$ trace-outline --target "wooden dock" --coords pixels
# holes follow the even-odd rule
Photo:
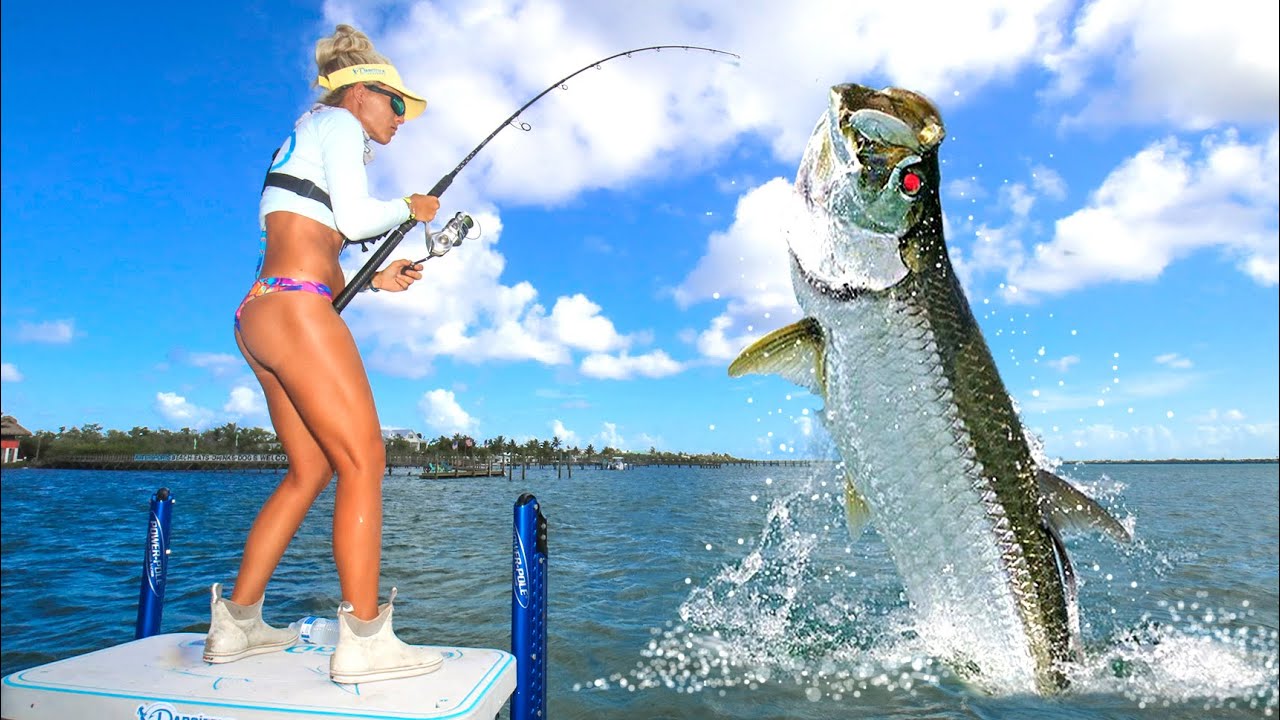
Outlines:
[[[237,472],[254,471],[279,473],[288,469],[287,457],[280,453],[254,454],[188,453],[184,454],[100,454],[36,459],[28,463],[28,467],[68,469],[135,471],[220,471]],[[476,461],[465,457],[419,454],[387,455],[386,462],[388,476],[398,470],[414,473],[425,479],[496,477],[505,475],[512,479],[518,475],[522,480],[530,469],[554,469],[558,478],[566,471],[571,478],[574,469],[606,469],[607,462],[578,460],[546,461],[520,458],[505,464],[497,461],[473,465],[468,463]],[[832,461],[799,459],[775,460],[745,460],[707,461],[690,458],[678,459],[637,459],[626,463],[627,470],[640,467],[659,468],[715,468],[745,466],[798,466],[827,463]]]
[[[481,477],[503,477],[507,472],[502,465],[490,465],[492,466],[476,467],[428,468],[419,473],[419,478],[426,479],[476,478]]]

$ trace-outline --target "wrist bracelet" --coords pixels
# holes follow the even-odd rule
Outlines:
[[[380,290],[374,286],[374,281],[377,275],[376,273],[370,276],[367,287],[373,292],[380,292]]]
[[[408,221],[416,221],[416,216],[413,210],[411,200],[411,196],[405,196],[403,199],[409,209]]]

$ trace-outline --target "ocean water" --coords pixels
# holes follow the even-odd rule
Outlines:
[[[1066,537],[1079,576],[1086,661],[1072,671],[1072,689],[1055,698],[992,696],[970,686],[918,646],[918,629],[884,545],[873,530],[852,541],[844,525],[839,479],[835,467],[638,468],[621,472],[575,469],[571,479],[546,468],[523,479],[424,480],[399,474],[385,481],[383,593],[398,585],[397,630],[408,642],[510,648],[510,545],[512,504],[523,491],[536,493],[549,520],[549,718],[616,718],[1241,718],[1276,716],[1280,609],[1280,473],[1274,464],[1073,465],[1061,470],[1133,527],[1136,542],[1123,546],[1091,533]],[[132,640],[149,497],[163,485],[176,497],[163,632],[203,632],[208,626],[208,585],[233,579],[243,538],[258,506],[279,477],[270,473],[134,473],[19,469],[0,474],[0,632],[2,674]],[[266,618],[281,625],[308,614],[333,615],[340,598],[328,540],[333,487],[316,504],[268,588]]]

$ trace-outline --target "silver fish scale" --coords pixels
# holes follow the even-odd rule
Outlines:
[[[1036,692],[1036,668],[1014,592],[1028,592],[1032,585],[1027,565],[989,477],[985,477],[943,371],[934,334],[920,311],[905,302],[863,296],[849,301],[835,301],[798,283],[798,296],[809,315],[818,320],[826,334],[826,423],[848,463],[855,487],[870,506],[872,518],[895,560],[908,594],[921,619],[921,635],[934,653],[974,663],[987,681],[1014,692]]]

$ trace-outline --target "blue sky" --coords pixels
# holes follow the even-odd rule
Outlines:
[[[254,275],[258,191],[271,153],[314,97],[312,43],[341,21],[362,27],[431,104],[370,166],[375,193],[388,198],[427,189],[507,115],[560,76],[617,51],[656,44],[697,44],[736,52],[741,62],[681,51],[642,54],[605,64],[552,93],[522,116],[531,130],[507,129],[468,166],[442,198],[442,217],[464,209],[480,220],[482,236],[427,264],[425,280],[405,294],[360,295],[344,313],[364,350],[383,424],[433,434],[560,438],[571,444],[776,457],[826,455],[830,445],[813,419],[821,400],[775,377],[728,378],[725,367],[755,337],[798,318],[787,273],[783,206],[806,140],[833,84],[901,85],[935,98],[948,129],[942,155],[948,245],[1008,388],[1051,458],[1275,457],[1279,452],[1278,270],[1277,9],[1273,3],[1226,0],[1205,13],[1200,3],[1128,0],[882,4],[711,2],[561,2],[216,3],[205,6],[88,4],[71,13],[54,3],[3,4],[0,354],[4,411],[34,430],[97,422],[109,428],[269,425],[260,392],[233,345],[231,317]],[[420,257],[424,240],[415,231],[395,255]],[[357,249],[343,255],[350,270],[362,262]]]

